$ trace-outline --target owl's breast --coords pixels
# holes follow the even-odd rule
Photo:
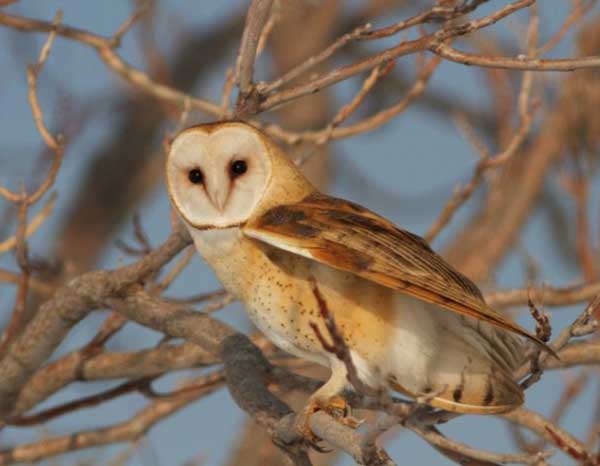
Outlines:
[[[329,356],[323,349],[310,323],[320,321],[319,312],[310,282],[311,272],[311,261],[299,256],[275,249],[253,241],[252,243],[257,249],[254,259],[255,274],[247,281],[251,284],[245,292],[245,303],[249,316],[256,326],[277,346],[295,355],[323,365],[329,365]]]
[[[225,289],[238,299],[245,301],[247,292],[252,286],[254,276],[258,274],[260,266],[257,260],[256,248],[249,244],[249,240],[243,236],[239,228],[232,228],[220,229],[198,230],[191,228],[190,232],[197,250],[204,260],[211,268]]]
[[[284,251],[279,251],[272,247],[243,236],[239,229],[190,230],[197,250],[213,270],[226,290],[244,303],[249,316],[255,325],[277,346],[293,354],[320,364],[328,365],[329,357],[324,351],[310,325],[311,321],[319,322],[320,318],[310,283],[312,261]]]
[[[254,266],[257,272],[248,283],[252,284],[246,291],[244,300],[249,316],[260,330],[279,347],[300,357],[328,366],[336,361],[336,356],[325,350],[315,330],[315,325],[325,338],[330,339],[313,287],[317,286],[346,341],[350,348],[361,348],[361,352],[367,359],[379,357],[386,344],[389,333],[396,323],[392,299],[393,291],[371,283],[354,275],[339,271],[304,257],[257,242],[252,242],[260,253],[255,255]]]

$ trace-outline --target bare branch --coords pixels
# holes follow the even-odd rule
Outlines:
[[[65,453],[97,446],[135,440],[146,433],[151,427],[161,420],[173,414],[198,398],[215,389],[215,385],[213,383],[170,397],[160,398],[148,405],[128,420],[108,427],[79,432],[61,437],[50,438],[33,443],[21,445],[12,449],[0,451],[0,465],[28,462],[34,462]],[[193,380],[188,386],[198,385]]]
[[[247,13],[245,26],[240,46],[236,69],[236,82],[239,87],[241,95],[247,97],[251,92],[254,64],[262,31],[269,18],[273,0],[252,0],[252,1]]]
[[[52,213],[56,202],[56,194],[52,194],[41,209],[26,226],[24,236],[26,239],[33,235]],[[13,236],[1,242],[0,243],[0,255],[15,248],[17,244],[17,236]]]
[[[133,286],[160,268],[184,247],[190,243],[189,235],[182,227],[172,233],[168,240],[161,246],[136,263],[111,271],[95,271],[82,275],[57,291],[54,296],[41,307],[33,319],[13,342],[0,361],[0,415],[4,416],[9,413],[20,390],[32,374],[47,359],[73,326],[83,318],[89,311],[102,307],[107,296],[116,295]]]
[[[592,68],[596,68],[600,67],[600,56],[593,56],[577,58],[559,59],[547,59],[531,58],[521,55],[515,58],[505,57],[492,57],[474,54],[460,51],[444,43],[438,43],[428,49],[444,59],[469,66],[474,66],[531,71],[572,71],[580,69]]]

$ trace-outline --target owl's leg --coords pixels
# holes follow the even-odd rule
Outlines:
[[[336,361],[332,366],[332,372],[329,380],[311,396],[307,405],[298,416],[296,423],[298,429],[315,449],[322,450],[318,445],[319,438],[312,431],[309,426],[310,416],[320,410],[325,411],[332,415],[342,423],[352,428],[357,428],[362,422],[355,419],[349,416],[350,407],[345,399],[339,395],[343,390],[349,386],[346,369],[343,363]]]

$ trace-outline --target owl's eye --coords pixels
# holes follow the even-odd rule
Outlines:
[[[242,160],[237,160],[233,161],[230,168],[231,170],[231,174],[235,177],[239,176],[243,174],[247,171],[247,165],[246,161]]]
[[[196,168],[191,170],[188,173],[188,177],[189,181],[193,184],[202,184],[203,180],[203,174],[201,170]]]

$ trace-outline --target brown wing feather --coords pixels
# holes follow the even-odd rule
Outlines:
[[[458,313],[476,318],[526,337],[553,354],[549,347],[515,323],[505,318],[487,305],[476,285],[445,262],[422,238],[396,227],[393,223],[358,205],[347,201],[316,193],[295,204],[278,206],[271,209],[257,219],[243,227],[244,234],[282,249],[291,251],[338,269],[346,271]]]

